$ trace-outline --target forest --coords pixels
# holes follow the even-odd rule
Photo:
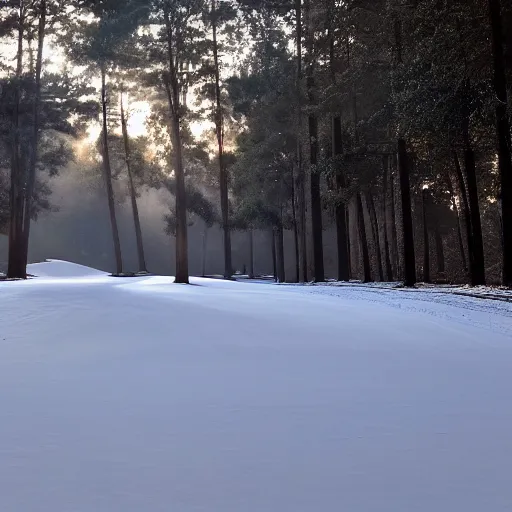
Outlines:
[[[271,257],[276,282],[387,281],[413,286],[418,282],[512,286],[512,152],[510,122],[510,86],[512,82],[512,1],[504,0],[4,0],[0,8],[0,232],[8,237],[7,279],[26,279],[32,226],[53,209],[52,183],[66,167],[76,169],[76,187],[99,188],[107,205],[113,275],[126,273],[118,222],[119,204],[128,203],[132,217],[139,272],[150,272],[139,210],[142,190],[164,190],[172,197],[165,215],[165,233],[175,241],[175,282],[189,283],[189,229],[198,224],[204,232],[203,263],[208,249],[208,233],[214,226],[222,230],[223,278],[233,278],[232,237],[243,235],[247,253],[247,276],[255,277],[254,246],[256,232]],[[133,120],[134,105],[144,110],[143,119]]]

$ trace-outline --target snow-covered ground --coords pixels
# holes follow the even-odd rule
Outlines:
[[[512,304],[432,292],[380,290],[358,287],[304,287],[194,280],[195,287],[173,285],[168,277],[120,279],[68,263],[52,262],[31,266],[30,272],[41,277],[25,282],[0,282],[0,510],[8,512],[251,512],[510,512],[512,501]]]

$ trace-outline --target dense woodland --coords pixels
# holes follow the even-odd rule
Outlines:
[[[130,201],[140,272],[148,271],[137,201],[142,188],[167,189],[174,199],[166,216],[166,232],[176,240],[176,283],[189,283],[188,229],[196,221],[204,224],[206,253],[208,229],[217,224],[222,229],[225,279],[233,275],[231,240],[233,233],[245,233],[249,254],[253,254],[253,233],[265,231],[278,282],[341,280],[427,282],[512,285],[512,171],[509,99],[512,80],[512,1],[501,0],[5,0],[0,6],[0,229],[9,236],[8,278],[26,278],[31,224],[52,207],[52,179],[72,161],[100,177],[108,206],[116,275],[124,272],[116,208],[120,201]],[[145,134],[134,136],[129,129],[130,105],[134,101],[148,104]],[[336,247],[336,276],[324,271],[326,239]],[[254,278],[254,260],[249,256],[247,273]],[[293,271],[285,268],[285,257],[294,259]],[[117,182],[123,182],[124,198],[118,194]]]

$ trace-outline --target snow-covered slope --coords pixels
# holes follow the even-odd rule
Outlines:
[[[46,262],[31,264],[27,268],[27,272],[32,275],[39,277],[67,278],[72,277],[78,277],[105,276],[107,273],[84,266],[68,262],[57,260],[47,260]]]
[[[510,480],[512,469],[512,337],[510,333],[512,306],[505,303],[479,311],[471,299],[456,296],[450,303],[407,297],[399,292],[377,292],[342,288],[330,295],[304,288],[201,280],[189,287],[173,285],[168,277],[113,279],[103,273],[61,262],[50,262],[29,269],[43,278],[0,284],[0,510],[19,512],[168,512],[309,512],[341,510],[351,512],[509,512],[512,499]]]

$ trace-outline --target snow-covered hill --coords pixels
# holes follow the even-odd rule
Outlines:
[[[94,269],[73,263],[56,260],[48,260],[45,262],[32,264],[28,265],[27,270],[29,274],[40,277],[61,278],[80,277],[103,276],[107,273]]]
[[[512,305],[457,296],[440,299],[433,296],[347,287],[286,287],[196,279],[191,287],[178,286],[166,277],[119,279],[69,263],[54,261],[29,267],[36,280],[0,283],[0,510],[19,512],[160,512],[172,510],[179,512],[310,512],[340,510],[352,512],[509,512],[511,502],[512,429]]]

